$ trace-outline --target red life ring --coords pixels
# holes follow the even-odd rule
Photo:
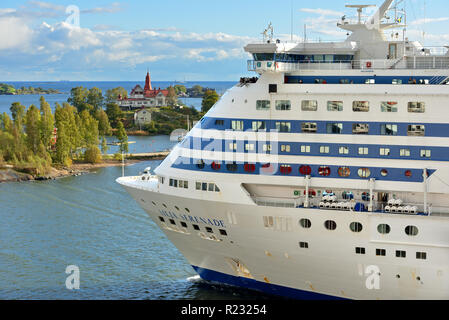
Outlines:
[[[366,66],[367,68],[371,68],[372,66],[372,62],[368,61],[367,63],[366,61]]]

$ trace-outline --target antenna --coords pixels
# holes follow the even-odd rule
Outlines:
[[[361,24],[362,20],[361,22],[362,17],[363,9],[370,7],[375,7],[375,5],[346,5],[347,8],[356,8],[358,13],[358,24]]]
[[[293,42],[293,0],[291,0],[291,42]]]

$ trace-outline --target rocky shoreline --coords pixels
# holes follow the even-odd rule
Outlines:
[[[74,164],[69,168],[52,168],[48,174],[44,176],[35,176],[30,174],[19,172],[15,170],[11,167],[4,168],[0,168],[0,183],[13,182],[39,181],[54,180],[61,178],[73,176],[78,176],[89,173],[97,169],[108,167],[118,166],[122,165],[121,161],[115,161],[109,160],[99,164]],[[137,160],[127,160],[125,165],[131,165],[140,162]]]

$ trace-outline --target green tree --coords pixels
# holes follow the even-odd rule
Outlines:
[[[80,87],[76,87],[71,89],[71,93],[69,98],[68,98],[67,102],[72,105],[80,112],[84,110],[89,110],[87,111],[91,112],[93,111],[93,107],[92,105],[88,103],[88,97],[89,91],[85,88],[81,86]]]
[[[79,115],[80,120],[79,127],[80,132],[81,136],[81,146],[86,148],[92,145],[99,145],[99,138],[98,121],[94,118],[91,115],[87,110],[83,110]]]
[[[168,88],[167,100],[167,104],[173,106],[177,104],[177,102],[178,102],[176,93],[174,87],[170,86]]]
[[[102,136],[101,141],[101,150],[104,155],[106,155],[108,150],[109,150],[109,147],[107,143],[107,138],[106,140],[105,136]]]
[[[108,103],[106,107],[106,113],[109,119],[110,123],[113,128],[117,128],[118,123],[123,117],[123,113],[119,106],[115,103]]]
[[[87,147],[87,148],[84,155],[84,161],[88,163],[96,164],[97,163],[101,163],[102,160],[101,153],[97,145],[91,145]]]
[[[22,105],[22,104],[18,102],[13,102],[10,108],[10,110],[11,114],[14,121],[15,126],[20,130],[22,130],[23,126],[23,123],[26,111],[26,107]]]
[[[3,113],[3,115],[0,115],[1,120],[0,123],[0,130],[3,130],[1,131],[12,133],[13,125],[13,123],[11,119],[7,113]]]
[[[56,146],[56,150],[54,154],[54,160],[58,163],[69,167],[72,163],[70,152],[71,153],[70,147],[71,147],[70,139],[66,125],[64,121],[58,121],[57,124],[58,133],[57,134]]]
[[[203,113],[207,113],[212,107],[219,99],[219,97],[215,90],[207,90],[204,94],[202,102],[202,111]]]
[[[98,109],[95,113],[95,117],[98,122],[98,127],[99,135],[102,136],[110,136],[111,134],[111,127],[108,116],[104,110],[102,109]]]
[[[116,88],[110,89],[106,91],[105,98],[106,105],[107,104],[116,103],[116,101],[118,98],[120,96],[125,99],[129,96],[128,95],[127,90],[122,87],[118,87]]]
[[[183,85],[176,85],[174,86],[175,92],[178,96],[181,93],[186,93],[187,91],[186,87]]]
[[[128,137],[125,129],[122,122],[120,120],[118,123],[116,134],[117,139],[120,145],[120,152],[123,153],[128,153]]]
[[[28,110],[25,117],[25,125],[26,139],[27,145],[29,149],[33,154],[37,154],[39,150],[40,142],[41,144],[40,125],[40,117],[39,110],[33,105],[31,105]]]
[[[48,151],[52,145],[52,140],[54,128],[54,117],[51,109],[49,103],[45,101],[45,97],[41,96],[40,101],[40,137],[44,146]]]
[[[98,87],[93,87],[88,91],[86,100],[87,104],[93,107],[93,112],[94,112],[103,108],[104,99],[102,93],[101,89],[97,88]]]
[[[199,85],[194,85],[196,86],[193,86],[190,90],[192,96],[194,97],[198,97],[203,95],[204,93],[203,87]]]

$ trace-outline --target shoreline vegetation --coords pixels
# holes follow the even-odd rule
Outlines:
[[[137,127],[134,123],[134,112],[122,111],[115,102],[119,94],[127,93],[123,87],[108,90],[104,97],[101,90],[97,88],[87,89],[83,87],[72,88],[69,99],[61,105],[57,102],[53,111],[42,95],[40,99],[40,107],[31,105],[27,108],[18,102],[12,103],[10,110],[12,118],[6,113],[0,114],[0,182],[40,180],[46,180],[83,174],[97,168],[122,165],[122,153],[126,155],[126,165],[145,160],[163,159],[167,154],[163,152],[138,156],[128,155],[128,134],[145,136],[156,135],[168,135],[175,129],[187,129],[187,119],[198,121],[220,98],[214,90],[203,91],[203,100],[201,113],[193,107],[179,104],[174,88],[168,88],[172,93],[168,98],[168,105],[160,108],[152,108],[152,121],[148,125]],[[106,137],[115,136],[116,143],[119,147],[119,152],[112,156],[107,154],[109,148]]]
[[[61,94],[63,93],[56,89],[46,89],[39,87],[35,88],[35,87],[28,86],[30,87],[22,87],[18,89],[11,85],[0,83],[0,95],[22,95],[43,94]]]

